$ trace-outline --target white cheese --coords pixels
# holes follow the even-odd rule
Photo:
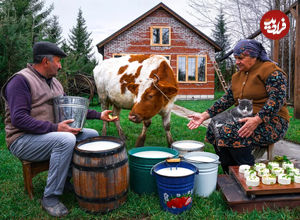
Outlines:
[[[285,169],[290,168],[294,168],[294,164],[290,162],[283,162],[282,164],[282,168]]]
[[[280,174],[278,177],[278,183],[283,185],[287,185],[291,183],[291,177],[289,175],[285,174]]]
[[[277,177],[279,174],[283,174],[284,173],[284,169],[281,167],[276,167],[272,169],[272,173],[276,175]]]
[[[256,176],[257,172],[255,170],[249,169],[251,170],[245,170],[244,174],[244,178],[247,178],[249,176]]]
[[[291,175],[289,176],[299,175],[300,173],[298,168],[289,168],[285,171],[287,171],[287,174]]]
[[[247,186],[258,186],[260,182],[259,177],[255,176],[250,176],[246,178],[246,182]]]
[[[300,183],[300,175],[299,174],[295,174],[294,177],[294,182],[296,183]]]
[[[256,171],[257,171],[262,168],[266,168],[266,164],[262,163],[255,163],[254,167]]]
[[[262,168],[258,170],[257,173],[259,177],[261,177],[266,174],[269,174],[269,169],[265,168]]]
[[[250,166],[245,164],[246,165],[240,165],[239,167],[239,171],[240,173],[244,173],[245,171],[250,169]]]
[[[272,169],[276,167],[279,167],[279,163],[277,162],[268,162],[268,166],[271,166],[271,170]]]
[[[271,185],[276,183],[276,176],[275,176],[271,174],[266,174],[262,176],[262,183],[267,185]]]

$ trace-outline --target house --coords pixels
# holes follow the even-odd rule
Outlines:
[[[214,71],[213,62],[215,59],[215,52],[221,51],[221,47],[212,40],[172,10],[163,3],[160,3],[139,17],[99,43],[97,45],[98,50],[102,55],[104,59],[121,56],[127,54],[155,54],[164,55],[170,62],[179,84],[178,100],[211,99],[214,99],[214,79],[215,75]]]

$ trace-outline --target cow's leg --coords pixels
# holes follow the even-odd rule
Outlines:
[[[101,105],[102,111],[107,110],[109,109],[109,105],[108,101],[103,100],[105,101],[102,100],[104,99],[100,99],[101,103]],[[107,132],[107,128],[108,122],[104,120],[102,121],[103,123],[102,132],[102,136],[105,136]]]
[[[126,140],[126,137],[122,129],[120,124],[120,120],[119,120],[115,121],[115,124],[117,128],[118,132],[120,138],[124,141]],[[114,104],[113,109],[113,115],[118,116],[119,119],[120,119],[120,115],[121,109],[117,107]]]
[[[148,128],[151,124],[151,119],[143,121],[143,128],[141,133],[138,138],[136,142],[135,147],[139,147],[144,146],[144,144],[146,137],[146,133]]]
[[[173,142],[172,136],[170,130],[170,120],[171,112],[167,112],[169,113],[165,113],[160,116],[162,116],[163,126],[165,130],[166,134],[167,141],[168,145],[168,147],[171,147],[171,145]]]

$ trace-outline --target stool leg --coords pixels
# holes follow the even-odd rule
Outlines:
[[[267,151],[267,158],[270,162],[273,158],[273,154],[274,144],[272,144],[268,146]]]
[[[23,165],[23,171],[24,183],[25,189],[27,192],[31,200],[32,198],[33,200],[33,189],[32,180],[31,165],[29,164],[24,164],[23,162],[22,167]]]

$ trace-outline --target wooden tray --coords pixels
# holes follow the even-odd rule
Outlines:
[[[230,174],[231,174],[241,187],[246,194],[251,196],[260,195],[284,194],[296,193],[300,193],[300,183],[292,183],[288,185],[282,185],[278,183],[271,185],[266,185],[261,183],[261,180],[259,186],[253,187],[252,185],[251,187],[247,186],[246,181],[243,174],[239,173],[239,166],[230,166],[229,169]]]
[[[279,208],[287,208],[292,209],[300,206],[300,193],[288,194],[261,195],[254,198],[250,198],[246,195],[233,176],[221,174],[222,175],[218,175],[217,184],[218,188],[222,194],[224,199],[227,204],[232,210],[240,213],[249,212],[254,210],[261,211],[265,210],[268,208],[277,210]]]

